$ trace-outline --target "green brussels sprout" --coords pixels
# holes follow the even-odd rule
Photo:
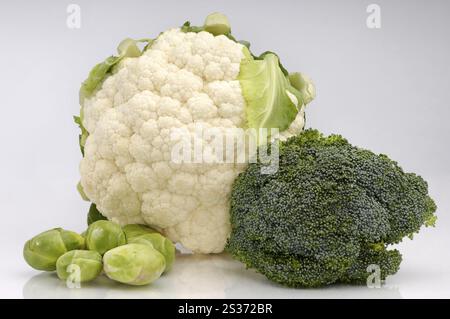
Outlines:
[[[125,234],[122,229],[119,225],[113,222],[104,220],[100,220],[91,224],[88,228],[86,236],[86,245],[88,249],[96,251],[102,255],[109,250],[118,246],[126,244],[126,239]]]
[[[52,271],[56,269],[56,262],[59,257],[68,251],[79,249],[84,249],[85,245],[85,241],[82,236],[74,232],[65,230],[61,228],[55,228],[41,233],[25,243],[23,251],[23,255],[26,262],[32,267],[37,270]]]
[[[170,270],[174,261],[175,257],[175,247],[173,243],[168,239],[160,234],[155,232],[156,233],[146,234],[133,238],[132,238],[127,242],[131,243],[146,244],[150,245],[164,256],[166,263],[166,268],[164,272],[166,272]]]
[[[95,251],[83,250],[73,250],[66,253],[59,257],[56,264],[57,274],[61,280],[65,280],[71,275],[73,270],[69,269],[75,265],[79,270],[79,282],[85,282],[93,280],[101,273],[102,269],[102,257],[99,253]]]
[[[95,221],[102,220],[107,220],[107,218],[100,213],[96,207],[97,206],[93,203],[92,203],[89,210],[87,218],[87,222],[88,226],[95,222]]]
[[[147,226],[138,224],[130,224],[123,226],[123,228],[122,228],[126,235],[127,240],[129,240],[143,235],[152,233],[156,233],[157,232],[153,229]]]
[[[164,271],[165,267],[165,257],[149,245],[137,244],[132,243],[112,249],[105,253],[103,258],[104,270],[106,274],[110,279],[123,283],[131,285],[145,285],[150,283],[159,278]]]

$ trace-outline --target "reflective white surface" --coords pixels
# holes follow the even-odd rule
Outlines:
[[[450,297],[448,289],[449,279],[438,272],[431,276],[427,272],[432,270],[420,271],[420,267],[415,269],[402,269],[400,273],[390,279],[380,288],[369,288],[363,286],[334,285],[329,287],[314,289],[297,289],[287,288],[271,283],[262,276],[251,270],[246,270],[244,266],[224,254],[211,256],[187,255],[179,255],[172,271],[159,279],[149,286],[139,287],[128,286],[116,283],[103,276],[91,283],[85,284],[80,288],[67,288],[65,282],[59,280],[54,273],[42,273],[36,274],[24,282],[22,292],[23,298],[190,298],[395,298]]]
[[[150,286],[142,287],[133,287],[115,283],[103,276],[91,283],[83,285],[82,288],[67,288],[64,282],[58,280],[55,274],[39,274],[30,278],[23,286],[23,298],[30,298],[312,298],[316,297],[325,298],[352,298],[356,296],[363,298],[401,298],[400,289],[393,287],[385,287],[378,289],[371,289],[364,287],[338,286],[322,289],[291,289],[278,286],[267,281],[260,275],[252,271],[248,271],[241,265],[225,255],[205,256],[186,255],[179,256],[174,268],[169,274],[165,275]]]

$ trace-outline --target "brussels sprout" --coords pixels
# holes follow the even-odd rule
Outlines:
[[[79,282],[85,282],[90,281],[94,279],[101,273],[102,269],[102,257],[99,253],[95,251],[81,250],[73,250],[66,253],[59,257],[56,264],[57,274],[60,279],[65,280],[72,274],[72,272],[69,266],[73,265],[77,266],[79,270]]]
[[[118,246],[126,244],[126,239],[125,234],[122,229],[119,225],[113,222],[104,220],[100,220],[91,224],[88,228],[86,238],[86,244],[88,249],[96,251],[102,255],[109,250]]]
[[[138,224],[130,224],[123,226],[123,230],[126,235],[127,240],[129,240],[145,234],[156,233],[156,231],[150,227]]]
[[[163,255],[149,245],[137,244],[128,244],[113,249],[106,252],[103,258],[104,268],[105,274],[111,279],[123,283],[131,285],[145,285],[150,283],[159,278],[165,269],[165,260]]]
[[[38,270],[51,271],[55,270],[57,259],[62,255],[68,251],[76,249],[83,249],[85,246],[85,241],[83,237],[77,233],[59,228],[55,228],[41,233],[25,243],[23,251],[23,255],[27,263],[32,267]]]
[[[99,212],[94,203],[92,203],[89,210],[87,218],[87,222],[88,226],[96,221],[101,220],[107,220],[107,218],[105,217]]]
[[[156,233],[146,234],[133,238],[132,238],[127,242],[131,243],[146,244],[150,245],[164,256],[166,263],[166,268],[164,272],[166,272],[170,270],[174,261],[175,257],[175,247],[173,243],[168,239],[160,234],[155,232]]]

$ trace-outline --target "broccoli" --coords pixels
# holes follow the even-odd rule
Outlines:
[[[405,237],[419,231],[422,225],[434,226],[436,205],[429,196],[427,183],[414,173],[406,173],[393,161],[385,155],[377,155],[370,151],[353,146],[340,135],[324,136],[316,130],[310,129],[279,144],[279,170],[273,174],[261,174],[261,168],[264,164],[260,162],[249,164],[248,168],[238,176],[234,184],[231,199],[231,217],[232,231],[227,244],[227,251],[250,268],[254,268],[271,280],[290,287],[316,287],[340,282],[355,284],[365,283],[368,276],[367,267],[372,264],[380,266],[381,280],[397,272],[402,258],[398,250],[389,250],[388,246],[399,242]]]

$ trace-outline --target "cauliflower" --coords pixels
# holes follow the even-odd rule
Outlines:
[[[193,27],[187,22],[180,28],[174,28],[162,33],[154,40],[125,40],[118,47],[119,54],[95,66],[80,90],[81,114],[75,119],[81,128],[80,143],[83,155],[80,165],[81,182],[79,187],[83,195],[90,200],[105,217],[122,225],[133,223],[152,225],[172,240],[197,253],[218,253],[223,250],[230,231],[229,202],[232,185],[237,175],[245,169],[246,163],[193,163],[172,161],[172,151],[180,139],[187,137],[207,150],[212,148],[212,140],[197,133],[198,127],[214,129],[226,135],[235,134],[232,128],[278,128],[283,132],[276,138],[286,138],[300,132],[304,125],[304,105],[314,97],[314,90],[310,81],[299,73],[288,74],[274,53],[267,52],[258,57],[252,55],[245,42],[239,43],[230,35],[228,22],[222,14],[208,17],[203,27]],[[173,138],[174,128],[184,132],[184,137]],[[147,41],[147,45],[141,52],[136,44]]]

